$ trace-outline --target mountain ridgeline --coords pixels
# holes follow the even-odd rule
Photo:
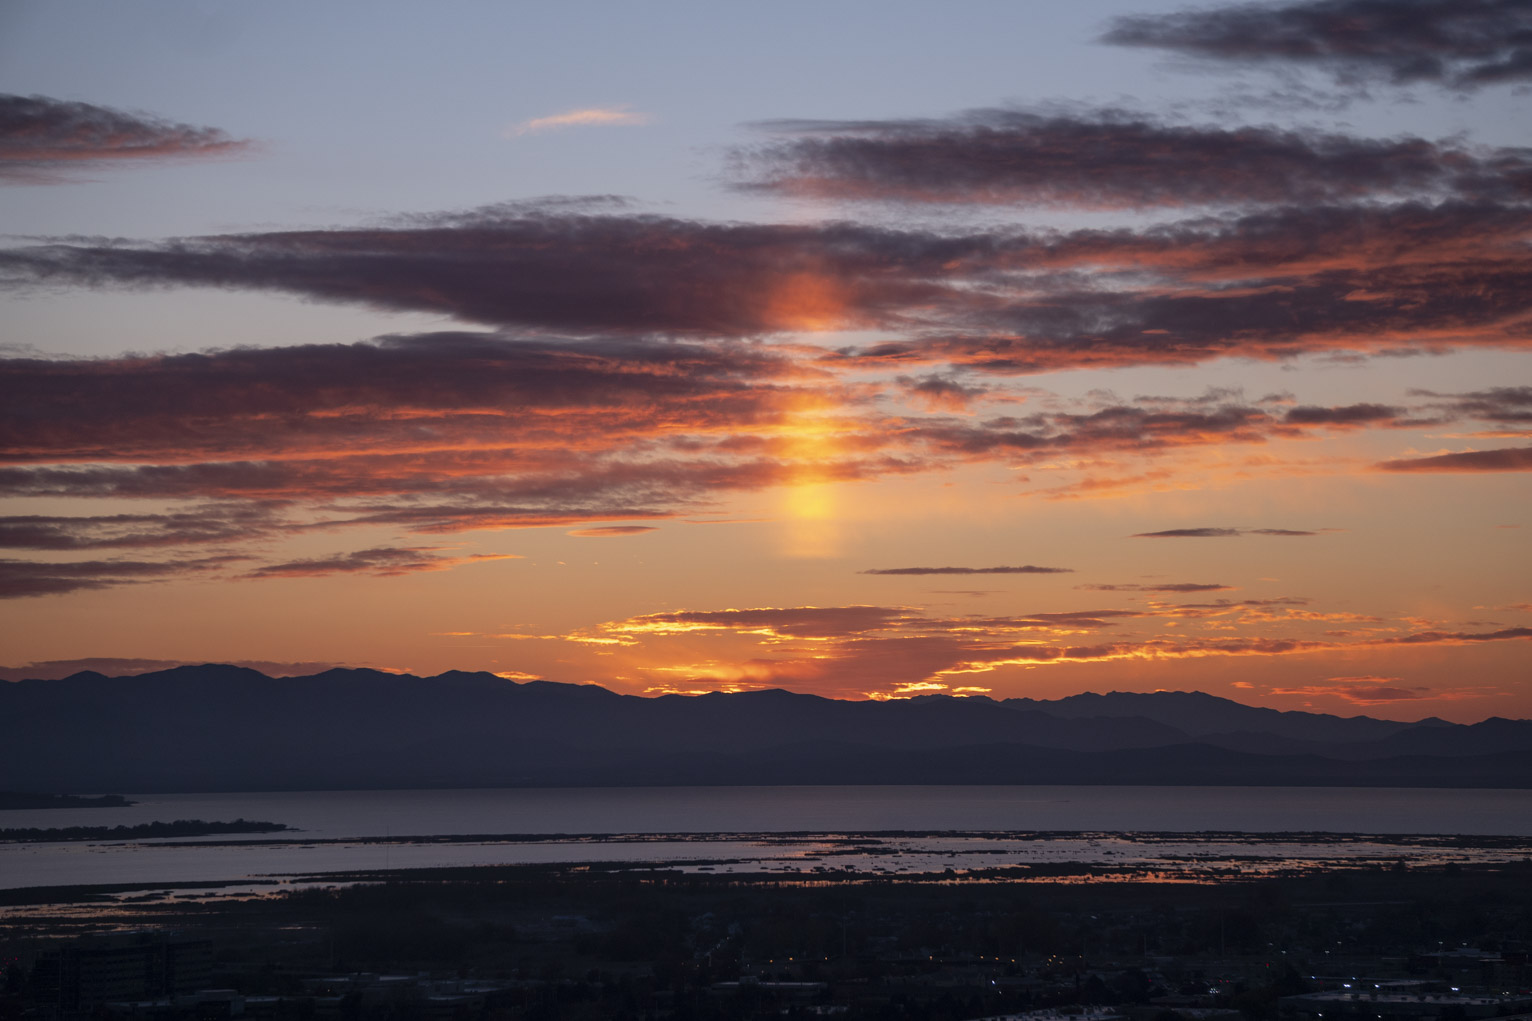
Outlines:
[[[0,683],[0,787],[20,790],[164,792],[462,787],[813,784],[1082,784],[1532,787],[1532,721],[1495,718],[1467,726],[1433,718],[1409,723],[1257,708],[1198,692],[1083,694],[1051,701],[930,696],[884,702],[839,700],[778,690],[651,697],[621,695],[593,685],[509,681],[488,673],[450,672],[426,678],[367,670],[331,670],[314,676],[273,678],[246,668],[205,664],[121,678],[84,671],[64,679]]]

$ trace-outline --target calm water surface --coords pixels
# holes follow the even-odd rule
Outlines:
[[[0,812],[0,827],[112,825],[179,819],[229,820],[241,818],[286,823],[310,838],[450,835],[454,834],[840,832],[891,830],[1243,831],[1248,832],[1324,831],[1346,833],[1532,835],[1532,791],[1370,788],[1019,786],[829,786],[504,789],[133,795],[138,804],[122,808]]]
[[[889,831],[1243,832],[1252,834],[1294,832],[1532,836],[1532,791],[1354,788],[845,786],[809,787],[598,788],[300,792],[134,796],[138,804],[124,808],[2,812],[0,827],[109,826],[178,819],[231,820],[238,818],[285,823],[301,832],[250,837],[279,844],[197,846],[230,837],[155,842],[0,845],[0,888],[46,885],[228,881],[253,876],[362,869],[609,860],[691,860],[699,863],[752,855],[764,861],[771,856],[749,841],[478,842],[453,844],[399,843],[399,838],[457,835],[564,834],[838,834]],[[1105,854],[1100,842],[1056,841],[1046,850],[1033,843],[1015,853],[1062,860]],[[363,838],[393,838],[394,844],[348,843]],[[996,844],[971,852],[995,860]],[[787,858],[812,855],[812,844],[786,854]]]

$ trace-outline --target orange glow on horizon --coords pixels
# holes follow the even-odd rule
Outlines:
[[[807,559],[822,559],[836,556],[840,546],[839,509],[834,481],[826,481],[827,466],[832,465],[843,451],[843,439],[853,426],[832,414],[833,406],[823,397],[803,397],[790,406],[780,427],[788,478],[782,493],[781,514],[787,526],[783,550],[785,556]]]

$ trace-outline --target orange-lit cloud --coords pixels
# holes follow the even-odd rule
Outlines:
[[[634,535],[736,492],[782,492],[779,514],[796,552],[822,556],[836,548],[837,485],[983,463],[1068,469],[1058,485],[1033,491],[1045,497],[1062,488],[1093,486],[1104,467],[1152,464],[1132,476],[1192,487],[1228,468],[1166,455],[1297,440],[1360,428],[1398,429],[1404,420],[1517,422],[1529,400],[1517,387],[1460,394],[1418,393],[1397,407],[1247,401],[1236,391],[1210,391],[1198,397],[1056,398],[1028,387],[1026,414],[960,416],[888,407],[878,386],[835,377],[805,349],[742,343],[641,339],[535,340],[494,334],[440,333],[382,338],[375,342],[104,359],[0,358],[0,384],[9,396],[0,417],[0,493],[10,497],[158,501],[153,512],[0,516],[0,548],[51,551],[189,547],[277,540],[315,529],[382,527],[434,536],[486,529],[563,527],[584,535]],[[1062,565],[937,566],[867,568],[890,575],[1062,573]],[[1322,530],[1218,525],[1143,533],[1157,537],[1306,536]],[[327,573],[269,557],[263,550],[251,570],[258,576]],[[1236,465],[1238,475],[1312,470],[1270,458]],[[340,551],[329,572],[367,570],[367,562]],[[152,565],[133,569],[141,580],[181,573]],[[86,585],[36,582],[63,591],[107,584],[105,572]]]
[[[1163,628],[1183,615],[1181,606],[1154,606],[1141,610],[1087,610],[1037,613],[1014,617],[941,617],[906,608],[866,606],[767,608],[655,613],[605,624],[595,633],[613,636],[626,649],[627,663],[641,674],[685,678],[663,682],[676,690],[698,690],[725,685],[787,685],[853,697],[901,697],[913,693],[973,687],[964,680],[974,675],[1042,666],[1353,653],[1396,646],[1458,646],[1532,639],[1532,629],[1516,628],[1485,632],[1419,631],[1399,634],[1397,625],[1344,642],[1310,628],[1336,615],[1296,610],[1290,614],[1266,612],[1266,607],[1293,608],[1306,600],[1284,598],[1210,604],[1209,610],[1229,614],[1253,633],[1238,635],[1176,634]],[[1378,704],[1405,697],[1387,693],[1388,678],[1337,678],[1330,693]],[[1064,640],[1070,636],[1127,626],[1135,633],[1083,644]],[[665,662],[674,641],[688,658],[678,663]],[[588,641],[589,635],[570,635],[565,640]],[[715,651],[705,658],[696,656],[703,647]]]

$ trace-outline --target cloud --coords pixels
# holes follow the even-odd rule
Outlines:
[[[1380,80],[1400,85],[1424,82],[1460,90],[1532,78],[1532,10],[1519,0],[1313,0],[1282,5],[1248,3],[1186,10],[1166,15],[1125,16],[1115,19],[1101,40],[1110,44],[1165,49],[1179,54],[1244,65],[1252,62],[1318,68],[1347,83]]]
[[[231,138],[221,130],[175,123],[147,115],[130,113],[81,102],[69,102],[41,96],[0,95],[0,183],[23,184],[57,184],[72,179],[74,171],[98,165],[235,155],[249,149],[249,143]]]
[[[605,630],[620,635],[649,634],[661,635],[705,631],[725,631],[757,634],[771,637],[824,638],[879,631],[916,616],[914,612],[903,608],[856,605],[855,606],[735,609],[712,611],[685,610],[643,615],[605,626]]]
[[[1316,535],[1320,533],[1313,531],[1275,528],[1247,529],[1220,527],[1198,527],[1165,530],[1135,534],[1130,537],[1171,538],[1197,538],[1234,537],[1248,534],[1293,537]]]
[[[1233,401],[1209,407],[1196,398],[1179,407],[1157,399],[1150,406],[1116,403],[1079,410],[1064,410],[992,417],[983,420],[930,418],[907,423],[903,436],[918,440],[946,454],[967,457],[1005,456],[1009,458],[1051,457],[1064,451],[1121,452],[1147,452],[1213,443],[1262,442],[1273,434],[1299,435],[1299,430],[1285,429],[1268,412]]]
[[[1072,573],[1074,569],[1026,565],[1016,566],[967,567],[911,567],[872,569],[865,570],[859,573],[873,575],[902,575],[913,576],[936,575],[989,575],[1012,574],[1049,574]]]
[[[1409,701],[1451,702],[1485,697],[1490,694],[1504,694],[1488,688],[1433,689],[1426,686],[1403,687],[1397,684],[1402,679],[1396,676],[1357,675],[1330,677],[1319,683],[1293,687],[1278,687],[1269,689],[1268,694],[1282,696],[1315,697],[1335,698],[1353,705],[1370,706]]]
[[[987,590],[965,589],[960,590],[942,589],[940,590],[930,590],[933,594],[944,595],[956,595],[977,598],[998,594],[1003,590]]]
[[[568,535],[582,537],[619,537],[643,534],[657,530],[656,526],[632,525],[620,525],[618,526],[603,526],[578,529],[567,532]]]
[[[1127,365],[1188,365],[1223,357],[1286,359],[1305,353],[1393,353],[1477,347],[1525,349],[1532,341],[1521,324],[1532,310],[1532,209],[1496,200],[1293,206],[1127,229],[1044,232],[998,227],[963,234],[848,224],[730,224],[519,205],[416,218],[398,227],[212,236],[144,244],[53,244],[0,250],[0,281],[7,286],[196,286],[278,291],[314,299],[454,316],[515,331],[536,330],[639,342],[658,336],[749,339],[789,333],[876,328],[892,339],[825,353],[815,367],[823,371],[938,369],[910,395],[960,401],[969,385],[952,383],[958,372],[1017,374]]]
[[[1414,701],[1439,697],[1430,694],[1431,689],[1423,686],[1404,688],[1388,684],[1362,683],[1371,680],[1398,680],[1398,678],[1353,678],[1340,677],[1329,679],[1327,683],[1293,687],[1271,688],[1268,694],[1276,696],[1333,697],[1357,706],[1385,705],[1403,701]]]
[[[1472,644],[1496,641],[1532,639],[1532,628],[1507,628],[1489,632],[1460,632],[1430,631],[1418,632],[1398,637],[1375,640],[1372,644],[1391,645],[1456,644]]]
[[[65,517],[61,516],[27,515],[0,517],[0,548],[65,551],[72,550],[170,546],[245,540],[271,531],[279,525],[273,508],[260,503],[244,503],[231,506],[208,505],[170,513]]]
[[[1398,459],[1379,463],[1376,467],[1381,470],[1395,472],[1487,472],[1532,471],[1532,447],[1506,448],[1445,454],[1425,457]]]
[[[587,126],[640,126],[648,124],[651,119],[647,114],[632,111],[625,107],[583,108],[521,122],[506,131],[511,137],[557,129]]]
[[[1036,112],[988,109],[939,120],[769,122],[762,127],[788,137],[734,152],[733,163],[743,188],[833,199],[1081,207],[1102,209],[1254,204],[1328,203],[1361,197],[1483,191],[1493,180],[1525,171],[1525,154],[1515,151],[1478,153],[1417,138],[1368,139],[1345,135],[1251,126],[1232,128],[1175,124],[1141,114],[1111,109]]]
[[[1303,425],[1323,425],[1349,427],[1397,421],[1403,414],[1401,409],[1377,404],[1361,403],[1347,406],[1333,407],[1301,406],[1290,407],[1282,418],[1287,423]]]
[[[1346,408],[1301,422],[1228,390],[1187,398],[1056,398],[1034,389],[1008,394],[1044,411],[983,417],[928,413],[889,405],[889,386],[846,379],[821,361],[823,348],[731,340],[527,337],[510,334],[445,331],[353,343],[83,359],[0,358],[0,496],[185,501],[188,505],[150,513],[0,517],[0,548],[54,550],[150,548],[284,538],[315,528],[379,526],[426,534],[529,527],[638,529],[707,508],[722,495],[792,484],[845,482],[927,472],[965,463],[1045,464],[1067,456],[1094,470],[1121,458],[1309,435],[1342,420],[1373,418]],[[876,569],[909,573],[1062,573],[1065,568],[895,568]],[[1449,420],[1454,396],[1426,395],[1437,421]],[[1463,397],[1462,415],[1485,403]],[[1170,465],[1150,473],[1169,480],[1176,472]],[[1295,530],[1253,529],[1246,534],[1288,534]]]
[[[1096,591],[1133,591],[1179,593],[1187,593],[1221,591],[1233,591],[1235,587],[1217,583],[1169,583],[1154,585],[1128,583],[1124,584],[1095,584],[1076,586],[1081,589]]]
[[[292,577],[316,577],[337,574],[366,574],[385,577],[428,571],[446,570],[463,564],[521,558],[515,554],[474,554],[455,556],[449,554],[439,547],[376,547],[322,558],[299,560],[262,566],[250,572],[248,576],[253,578]]]
[[[1427,645],[1456,646],[1532,638],[1532,629],[1504,629],[1492,632],[1417,631],[1393,635],[1383,626],[1342,642],[1334,632],[1315,632],[1328,620],[1352,615],[1307,610],[1305,598],[1280,597],[1205,604],[1203,612],[1185,612],[1195,607],[1154,604],[1141,610],[1081,609],[1013,616],[940,616],[905,607],[863,606],[682,610],[642,615],[562,636],[566,642],[598,644],[624,658],[624,676],[652,677],[663,690],[709,690],[778,684],[857,697],[892,693],[907,685],[951,685],[973,674],[1063,664],[1148,662],[1206,658],[1346,654],[1354,658],[1368,650]],[[1326,688],[1342,688],[1360,699],[1383,700],[1396,678],[1369,675],[1336,680]],[[1074,636],[1110,632],[1109,639],[1084,641]],[[1260,628],[1257,633],[1229,634],[1234,626]]]
[[[436,549],[403,539],[403,533],[440,536],[476,530],[558,527],[586,535],[630,534],[714,507],[722,496],[789,485],[867,480],[994,462],[1065,470],[1064,484],[1032,495],[1102,484],[1098,472],[1125,459],[1311,435],[1335,428],[1396,425],[1361,405],[1293,416],[1290,407],[1248,403],[1237,391],[1219,390],[1192,397],[1058,398],[1032,388],[1001,392],[1036,412],[987,416],[922,413],[888,400],[894,383],[848,380],[822,361],[824,348],[732,340],[671,340],[643,337],[568,338],[446,331],[354,343],[89,359],[0,358],[0,495],[11,497],[174,501],[183,505],[134,514],[20,515],[0,519],[0,548],[73,551],[275,543],[317,529],[388,528],[400,535],[371,549]],[[276,556],[261,548],[254,577],[406,572],[450,566],[435,554],[387,558],[363,551]],[[1515,396],[1418,395],[1438,421],[1515,406]],[[1067,573],[1061,566],[892,566],[870,570],[892,576]],[[1191,459],[1129,473],[1173,483]],[[1292,529],[1237,529],[1245,535],[1314,534]]]
[[[1517,424],[1532,423],[1532,386],[1498,387],[1458,394],[1445,394],[1427,390],[1411,390],[1411,396],[1433,398],[1430,406],[1451,417],[1465,417],[1503,424]]]
[[[0,359],[0,387],[12,396],[0,414],[0,461],[126,461],[263,458],[435,449],[484,450],[497,442],[555,444],[565,454],[583,431],[601,445],[652,432],[660,422],[706,430],[772,419],[795,394],[775,384],[814,377],[781,354],[746,345],[629,341],[527,340],[490,334],[442,333],[378,338],[373,342],[98,359]]]
[[[510,206],[413,219],[400,227],[213,236],[142,245],[51,245],[0,252],[0,274],[16,282],[94,286],[205,286],[275,291],[393,310],[421,311],[501,326],[638,337],[658,334],[744,337],[776,332],[850,328],[892,323],[905,311],[952,289],[935,275],[946,261],[990,243],[846,224],[816,225],[721,224],[654,216],[591,214],[576,209]]]
[[[0,599],[62,594],[212,572],[249,558],[237,555],[220,555],[186,560],[148,561],[109,560],[103,561],[49,562],[3,558],[0,562]]]
[[[934,374],[922,377],[898,376],[895,381],[905,395],[930,411],[965,411],[976,401],[992,393],[988,388],[966,385],[953,379]]]
[[[1230,216],[1203,217],[1133,230],[1067,232],[1050,238],[997,235],[987,277],[974,270],[969,293],[932,305],[923,328],[886,341],[841,349],[834,360],[846,367],[912,370],[931,365],[1000,375],[1133,365],[1190,365],[1229,355],[1277,361],[1306,353],[1419,353],[1473,347],[1526,348],[1530,341],[1523,324],[1532,307],[1531,212],[1524,205],[1455,201],[1431,204],[1412,202],[1358,206],[1295,206]],[[964,263],[954,262],[953,281],[969,274]]]
[[[1243,534],[1241,529],[1215,527],[1190,528],[1173,529],[1144,533],[1137,533],[1132,537],[1173,538],[1188,538],[1231,537]]]

